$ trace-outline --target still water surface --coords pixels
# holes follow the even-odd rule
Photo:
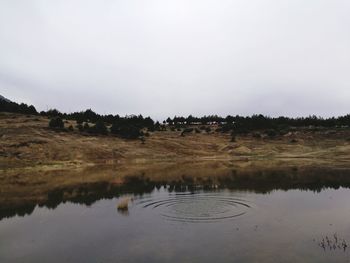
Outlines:
[[[204,190],[203,188],[175,190],[165,186],[160,186],[147,193],[137,194],[129,193],[123,196],[100,199],[88,205],[77,202],[61,202],[54,209],[36,206],[32,213],[21,216],[4,217],[0,222],[0,262],[350,262],[348,246],[350,242],[350,190],[346,188],[326,188],[320,191],[305,190],[275,190],[264,193],[257,193],[250,191],[219,189]],[[126,195],[131,199],[128,211],[118,211],[117,205]]]

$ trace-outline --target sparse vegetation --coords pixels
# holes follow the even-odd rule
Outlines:
[[[120,127],[125,126],[132,126],[140,129],[145,128],[151,131],[166,131],[166,126],[170,126],[172,130],[178,130],[181,128],[187,128],[192,125],[200,125],[200,130],[208,130],[208,126],[218,125],[221,129],[216,132],[229,132],[233,130],[238,134],[246,134],[253,131],[275,130],[277,134],[281,131],[285,132],[294,127],[308,127],[316,130],[320,127],[330,128],[333,127],[350,127],[350,114],[344,116],[328,118],[324,118],[313,116],[298,118],[294,118],[282,117],[274,118],[262,115],[254,115],[249,117],[235,116],[229,115],[225,117],[221,117],[216,115],[212,115],[200,117],[194,117],[192,114],[187,117],[180,117],[176,116],[173,118],[168,117],[162,124],[155,122],[149,117],[144,118],[142,115],[133,115],[122,117],[118,115],[100,115],[89,109],[80,112],[66,113],[62,113],[56,109],[51,109],[46,111],[41,111],[40,115],[51,118],[56,117],[67,120],[75,120],[77,124],[90,123],[96,124],[99,120],[98,126],[89,131],[100,133],[104,133],[104,128],[99,124],[103,123],[111,125],[115,124]],[[8,112],[37,115],[38,113],[33,105],[29,105],[22,103],[20,104],[6,100],[0,100],[0,112]]]
[[[215,130],[218,132],[228,132],[234,130],[238,134],[247,134],[254,131],[271,131],[273,130],[277,133],[288,130],[294,127],[296,128],[307,127],[310,129],[317,129],[320,127],[330,128],[331,127],[350,127],[350,114],[344,116],[328,118],[324,118],[313,116],[297,118],[280,117],[276,118],[260,115],[255,115],[248,117],[227,115],[227,117],[221,117],[216,115],[200,117],[194,117],[191,115],[186,118],[184,117],[179,117],[175,116],[173,119],[169,118],[166,119],[167,124],[176,127],[185,127],[189,125],[200,125],[201,130],[206,126],[220,126]],[[275,137],[270,132],[271,137]]]
[[[150,134],[144,131],[152,131],[152,138],[155,132],[167,131],[179,131],[181,136],[185,136],[191,133],[201,136],[201,131],[205,131],[213,136],[217,134],[225,134],[229,133],[226,138],[227,142],[235,142],[237,148],[229,151],[235,154],[242,156],[252,155],[254,151],[254,146],[240,146],[241,139],[245,137],[254,139],[266,144],[268,139],[270,145],[273,138],[276,141],[282,140],[285,144],[302,146],[312,138],[316,137],[308,135],[303,138],[295,135],[296,133],[303,134],[309,133],[313,134],[318,133],[329,139],[334,138],[340,132],[350,130],[347,125],[339,125],[348,123],[349,115],[343,117],[327,119],[312,117],[295,119],[287,118],[271,118],[260,115],[255,115],[251,117],[229,116],[222,118],[217,116],[213,116],[198,118],[191,116],[187,118],[181,117],[177,117],[173,119],[169,118],[162,125],[159,121],[155,122],[149,117],[143,119],[142,115],[134,115],[123,117],[116,115],[100,115],[94,112],[90,109],[84,112],[68,114],[61,113],[57,110],[53,109],[41,114],[50,118],[49,125],[51,129],[62,131],[80,132],[86,136],[108,135],[112,138],[112,134],[123,139],[133,140],[138,139],[147,147],[150,143],[145,144],[147,138],[148,142]],[[74,119],[77,124],[74,128],[72,123]],[[24,114],[30,116],[23,122],[28,122],[31,115]],[[317,125],[302,126],[311,123]],[[18,157],[20,153],[12,153]],[[37,116],[36,122],[40,122]],[[68,117],[64,120],[62,116]],[[167,132],[164,136],[169,136]],[[346,139],[349,135],[344,135]],[[329,127],[331,124],[336,126]],[[318,125],[327,125],[325,126],[317,126]]]

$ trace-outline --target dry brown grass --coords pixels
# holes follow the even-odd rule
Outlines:
[[[263,159],[311,159],[320,161],[341,162],[350,160],[350,142],[346,139],[350,137],[350,130],[344,130],[336,132],[296,132],[273,139],[257,139],[250,136],[237,136],[236,142],[230,142],[230,136],[226,134],[212,133],[189,134],[184,137],[180,136],[180,132],[165,131],[151,133],[144,144],[137,140],[128,141],[112,136],[89,136],[83,135],[76,130],[72,132],[58,132],[48,129],[48,119],[43,117],[4,113],[0,113],[0,161],[1,169],[22,167],[23,168],[34,167],[42,169],[60,169],[66,167],[70,169],[97,164],[142,163],[172,161],[232,160],[241,161],[247,161]],[[75,126],[75,122],[69,121],[66,126],[71,125]]]
[[[122,211],[123,212],[128,211],[129,207],[129,205],[132,201],[133,200],[132,197],[124,197],[118,202],[117,207],[118,211]]]

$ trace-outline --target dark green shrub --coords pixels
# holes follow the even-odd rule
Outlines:
[[[83,126],[83,129],[84,131],[88,131],[90,127],[88,123],[86,121]]]
[[[79,124],[75,127],[81,132],[82,132],[84,128],[82,124]]]
[[[250,132],[246,129],[242,128],[236,128],[233,130],[237,133],[236,134],[246,135]]]
[[[145,144],[145,140],[146,141],[144,137],[142,136],[141,138],[140,136],[141,144]]]
[[[233,129],[233,125],[231,124],[224,124],[226,125],[222,125],[221,128],[221,132],[225,133],[231,131]]]
[[[187,128],[183,130],[185,131],[183,132],[187,133],[191,133],[195,130],[192,128]]]
[[[257,132],[254,132],[252,135],[252,137],[258,139],[262,138],[261,134]]]
[[[231,142],[236,142],[236,134],[233,132],[231,132]]]
[[[268,136],[272,138],[277,136],[277,132],[274,130],[268,130],[264,132],[268,135]]]
[[[98,121],[97,121],[95,125],[89,129],[90,133],[99,134],[103,134],[103,135],[107,134],[107,128],[104,123],[104,122],[100,120]]]
[[[84,121],[80,118],[76,120],[77,125],[84,123],[82,122]]]
[[[188,133],[191,133],[195,130],[192,128],[186,128],[182,131],[181,136],[183,136]]]
[[[110,132],[113,134],[118,135],[120,130],[120,126],[116,123],[113,123],[110,129]]]
[[[157,121],[154,126],[154,130],[159,131],[160,131],[160,123]]]
[[[55,118],[51,118],[49,122],[49,127],[53,129],[63,129],[64,127],[64,123],[60,117],[53,117]]]
[[[118,124],[113,124],[110,130],[111,130],[111,133],[116,135],[122,138],[127,139],[135,139],[139,138],[143,133],[139,130],[141,129],[132,125],[123,125],[119,126]]]

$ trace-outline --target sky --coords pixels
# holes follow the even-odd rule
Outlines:
[[[90,108],[101,114],[140,114],[158,119],[176,115],[247,115],[256,113],[274,116],[336,116],[350,113],[350,1],[346,0],[185,0],[62,0],[58,1],[48,0],[1,0],[0,5],[0,94],[14,101],[34,104],[38,110],[56,108],[64,112],[80,111]]]

